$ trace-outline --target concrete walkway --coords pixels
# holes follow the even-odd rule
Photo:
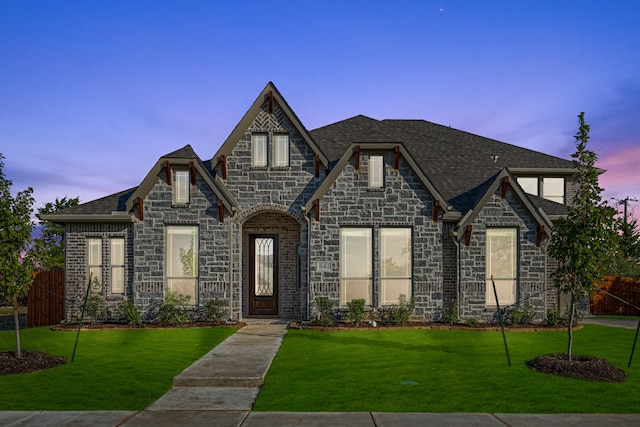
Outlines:
[[[374,426],[378,427],[395,426],[458,426],[501,427],[508,426],[537,427],[541,425],[555,427],[640,426],[640,414],[622,415],[596,414],[494,414],[472,413],[389,413],[367,412],[327,413],[250,412],[271,363],[277,352],[287,331],[286,324],[249,324],[223,342],[174,378],[174,388],[143,411],[0,411],[0,426],[87,426],[98,427],[127,426],[220,426],[225,427],[280,426]]]

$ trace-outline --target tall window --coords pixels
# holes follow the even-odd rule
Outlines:
[[[564,178],[554,178],[545,177],[543,180],[543,198],[562,204],[566,203],[565,202],[565,197]]]
[[[486,303],[487,306],[496,306],[496,301],[492,284],[491,277],[493,275],[500,305],[509,305],[515,303],[516,297],[517,269],[517,238],[518,232],[517,228],[488,228],[486,234],[486,278],[487,276]]]
[[[102,273],[102,238],[89,238],[86,240],[87,246],[87,254],[88,276],[91,276],[91,293],[102,293],[102,287],[103,278]]]
[[[260,167],[267,166],[267,134],[261,134],[253,133],[252,136],[251,148],[252,156],[252,166],[256,167]]]
[[[282,167],[289,166],[289,135],[285,134],[275,134],[273,137],[273,166],[278,167]]]
[[[189,190],[189,170],[182,170],[178,169],[173,171],[174,178],[173,181],[173,199],[172,201],[174,205],[182,205],[190,203]]]
[[[371,305],[372,301],[372,230],[369,228],[342,228],[340,231],[340,275],[341,279],[340,283],[341,305],[346,305],[346,303],[354,299],[364,299],[367,305]]]
[[[111,292],[115,294],[121,294],[125,292],[124,285],[125,280],[124,275],[124,242],[125,242],[124,238],[110,238],[110,270]]]
[[[522,188],[526,193],[538,196],[539,195],[538,184],[538,177],[517,177],[517,181]]]
[[[384,184],[384,167],[383,156],[379,155],[373,155],[369,157],[369,189],[378,189],[383,188]]]
[[[182,295],[189,296],[189,304],[196,304],[197,290],[198,266],[198,226],[166,226],[166,272],[167,290]]]
[[[380,228],[380,248],[381,278],[380,305],[387,305],[398,304],[402,295],[408,301],[411,297],[412,256],[411,241],[411,229],[407,228]]]

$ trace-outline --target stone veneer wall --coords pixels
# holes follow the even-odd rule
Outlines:
[[[217,197],[199,175],[194,186],[190,186],[190,202],[188,206],[172,207],[172,187],[166,184],[164,173],[161,173],[157,182],[144,200],[144,220],[134,225],[136,243],[133,256],[134,273],[133,282],[133,295],[135,303],[143,309],[144,316],[154,316],[149,311],[164,300],[165,292],[165,229],[167,225],[197,225],[199,230],[198,287],[198,300],[195,304],[203,304],[209,299],[215,297],[229,302],[230,295],[229,282],[229,224],[220,222],[218,214]]]
[[[526,299],[533,305],[536,315],[536,319],[541,320],[546,316],[546,252],[544,247],[536,248],[537,225],[519,200],[509,191],[505,200],[500,199],[500,189],[498,189],[473,223],[470,245],[466,247],[464,235],[460,244],[460,273],[461,277],[459,302],[461,319],[472,317],[483,320],[496,321],[496,307],[486,307],[486,229],[490,227],[517,227],[519,231],[518,258],[518,280],[516,298],[518,302]]]
[[[105,299],[107,308],[114,316],[117,305],[126,297],[132,296],[131,284],[133,280],[133,241],[132,224],[95,224],[73,223],[67,226],[65,232],[65,321],[74,322],[81,312],[83,301],[86,293],[88,277],[86,238],[102,238],[102,290],[101,294]],[[113,237],[125,238],[125,294],[112,294],[110,290],[110,273],[109,269],[110,251],[109,239]]]
[[[416,304],[415,315],[430,320],[440,315],[443,296],[443,226],[441,220],[434,224],[432,220],[433,198],[425,189],[422,183],[405,162],[401,160],[399,170],[393,170],[393,152],[384,152],[385,174],[384,190],[374,191],[368,189],[368,163],[370,152],[362,150],[359,171],[354,170],[353,158],[320,202],[320,220],[310,218],[310,301],[317,296],[328,296],[337,308],[340,303],[340,228],[347,226],[367,226],[374,229],[373,246],[374,257],[373,270],[373,300],[375,305],[380,287],[380,252],[378,234],[378,228],[400,226],[412,228],[413,248],[413,296]],[[330,271],[318,270],[318,261],[327,262],[331,265]],[[384,153],[377,151],[372,154],[380,155]]]

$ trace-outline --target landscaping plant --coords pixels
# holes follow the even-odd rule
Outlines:
[[[330,325],[333,321],[333,302],[327,297],[320,296],[315,298],[315,303],[318,314],[318,320],[321,325],[326,326]]]
[[[365,319],[365,299],[354,299],[346,303],[348,308],[346,315],[349,321],[355,324],[363,323]]]

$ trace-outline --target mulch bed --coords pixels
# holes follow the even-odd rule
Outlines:
[[[16,357],[15,351],[0,352],[0,375],[19,374],[39,371],[63,365],[67,363],[67,359],[62,357],[36,351],[28,350],[22,350],[22,356],[19,358]]]
[[[305,329],[325,331],[377,330],[416,329],[451,330],[470,330],[475,331],[498,332],[502,330],[499,324],[487,323],[479,323],[472,326],[460,323],[413,322],[409,322],[403,325],[378,324],[373,326],[367,322],[356,324],[344,322],[338,322],[328,325],[321,325],[316,322],[291,322],[290,328],[295,329]],[[517,325],[503,325],[506,332],[528,332],[551,331],[565,331],[568,326],[562,325],[550,326],[542,324],[538,324],[528,325],[521,324]],[[574,330],[581,329],[583,325],[578,324],[573,327]]]
[[[610,382],[624,382],[627,377],[625,372],[603,359],[591,356],[573,356],[571,363],[568,359],[567,354],[551,354],[541,356],[527,363],[528,367],[535,371],[547,374],[591,381]]]

